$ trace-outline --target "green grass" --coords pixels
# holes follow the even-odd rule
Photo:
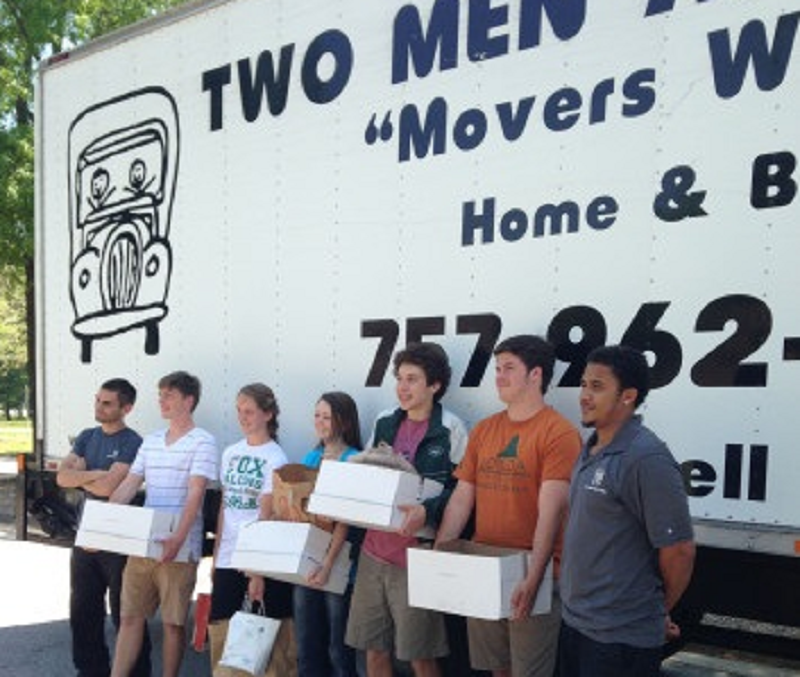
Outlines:
[[[30,421],[0,421],[0,455],[12,455],[23,452],[29,454],[32,450],[32,426]]]

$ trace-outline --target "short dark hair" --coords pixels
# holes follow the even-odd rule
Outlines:
[[[496,356],[502,353],[510,353],[519,358],[525,365],[529,372],[538,367],[542,370],[541,391],[543,395],[549,386],[553,375],[555,363],[555,349],[547,340],[535,335],[516,335],[505,339],[498,344],[492,353]]]
[[[587,364],[591,363],[603,365],[609,367],[616,378],[619,382],[621,390],[635,388],[637,392],[635,407],[641,406],[650,390],[650,382],[649,367],[645,356],[642,351],[625,345],[611,345],[596,348],[590,352],[587,358]]]
[[[100,389],[113,392],[117,395],[119,403],[123,407],[128,405],[133,406],[136,400],[137,394],[136,388],[127,380],[123,378],[113,378],[103,382]]]
[[[345,392],[334,391],[323,393],[318,400],[326,403],[331,407],[332,425],[334,434],[341,437],[348,446],[358,450],[363,448],[357,405],[351,396]]]
[[[271,439],[277,441],[279,424],[278,417],[280,410],[275,396],[273,390],[269,387],[262,383],[257,382],[243,386],[239,391],[238,395],[251,398],[262,412],[272,415],[266,426]]]
[[[162,377],[158,383],[159,389],[170,389],[179,391],[185,397],[192,396],[194,399],[192,411],[196,408],[199,402],[201,393],[201,384],[199,379],[185,371],[176,371]]]
[[[410,364],[420,367],[425,374],[427,386],[439,382],[440,386],[434,396],[434,402],[439,401],[444,395],[448,388],[452,372],[447,354],[440,345],[432,342],[420,342],[410,344],[404,349],[395,354],[393,361],[395,377],[401,364]]]

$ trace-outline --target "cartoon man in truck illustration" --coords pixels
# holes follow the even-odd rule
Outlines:
[[[75,118],[69,130],[69,164],[71,264],[70,295],[75,314],[72,332],[81,342],[81,361],[91,362],[92,342],[140,327],[145,330],[145,353],[153,355],[159,352],[159,323],[168,313],[167,299],[172,266],[172,254],[168,236],[179,158],[179,124],[174,98],[164,89],[153,87],[135,91],[89,107]]]

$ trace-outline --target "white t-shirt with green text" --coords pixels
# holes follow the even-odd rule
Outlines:
[[[272,472],[289,462],[282,448],[273,440],[263,445],[251,446],[244,439],[224,449],[220,466],[220,480],[222,491],[223,528],[215,566],[219,568],[231,568],[231,559],[239,530],[243,525],[258,520],[260,496],[272,493]]]

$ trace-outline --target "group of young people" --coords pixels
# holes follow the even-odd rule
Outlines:
[[[193,412],[200,398],[200,381],[183,371],[170,374],[159,381],[160,410],[169,427],[142,439],[124,425],[136,391],[120,378],[102,384],[96,399],[95,416],[100,426],[81,433],[58,473],[61,486],[82,488],[89,499],[129,502],[146,479],[146,505],[181,514],[178,529],[164,543],[160,560],[73,551],[71,617],[74,663],[80,675],[149,675],[149,650],[146,621],[159,606],[164,627],[163,676],[177,677],[185,644],[184,632],[200,551],[202,501],[208,481],[220,479],[222,498],[214,555],[210,635],[214,675],[236,675],[218,664],[228,621],[246,598],[262,602],[269,616],[294,620],[282,624],[268,675],[392,676],[401,661],[418,677],[489,672],[496,676],[583,677],[658,676],[662,644],[679,631],[667,615],[689,583],[694,555],[692,528],[680,471],[666,445],[634,413],[648,395],[648,365],[643,353],[624,346],[601,347],[589,355],[580,390],[581,423],[593,432],[583,443],[576,427],[544,401],[556,365],[554,348],[541,337],[520,334],[501,341],[495,349],[495,385],[504,409],[468,428],[442,404],[452,373],[446,352],[436,343],[413,343],[394,355],[397,406],[378,415],[366,447],[387,443],[423,476],[443,483],[443,493],[420,504],[402,506],[404,521],[396,533],[336,525],[325,561],[304,586],[293,586],[235,570],[230,562],[239,527],[256,519],[273,519],[272,472],[289,462],[278,441],[278,403],[270,387],[254,383],[239,390],[236,406],[243,439],[225,450],[219,460],[213,436],[194,425]],[[425,525],[436,534],[432,547],[459,538],[530,552],[527,575],[512,592],[510,619],[496,621],[457,618],[408,604],[407,552]],[[348,394],[323,393],[313,410],[317,444],[302,461],[317,468],[323,459],[346,461],[362,449],[357,405]],[[342,595],[323,591],[336,556],[347,538],[355,544],[351,587]],[[110,590],[112,619],[119,630],[112,666],[103,636],[104,592]],[[555,580],[549,613],[530,614],[550,562]],[[189,543],[189,562],[175,561],[175,555]]]

